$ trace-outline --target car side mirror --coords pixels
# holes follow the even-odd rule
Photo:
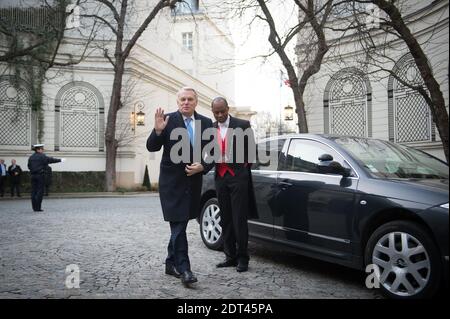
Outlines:
[[[329,154],[323,154],[317,159],[321,162],[333,161],[333,156]]]
[[[330,172],[330,173],[343,175],[341,176],[345,177],[349,177],[351,174],[351,170],[348,168],[343,167],[339,162],[333,161],[329,164]]]
[[[351,175],[351,169],[340,166],[342,167],[342,176],[346,178],[346,177],[350,177]]]

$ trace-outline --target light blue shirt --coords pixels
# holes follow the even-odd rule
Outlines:
[[[6,176],[6,165],[4,164],[0,164],[0,175],[2,176]]]
[[[195,141],[195,119],[194,114],[189,118],[191,119],[190,124],[190,125],[192,129],[192,142]],[[182,114],[185,125],[186,123],[187,125],[186,119],[189,117],[187,117],[183,115]]]
[[[190,118],[193,120],[190,123],[194,133],[195,135],[195,120],[194,113]],[[183,115],[182,114],[184,123],[186,123],[186,121],[187,117]]]

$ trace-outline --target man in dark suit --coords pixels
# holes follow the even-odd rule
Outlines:
[[[65,162],[65,159],[60,159],[46,156],[43,152],[44,152],[44,144],[36,144],[32,146],[35,153],[30,156],[28,160],[28,167],[30,171],[31,179],[31,184],[32,188],[31,193],[32,207],[34,212],[42,212],[41,205],[43,197],[45,184],[45,167],[49,164],[61,162]]]
[[[248,252],[248,219],[257,217],[256,205],[250,168],[256,157],[256,152],[253,132],[248,121],[233,117],[228,114],[229,108],[226,99],[222,97],[217,97],[212,102],[212,111],[216,120],[213,125],[217,130],[217,138],[223,158],[216,163],[215,172],[215,182],[221,215],[221,223],[223,231],[225,260],[217,265],[217,267],[236,267],[237,272],[243,272],[248,270],[249,257]]]
[[[212,128],[212,120],[195,112],[198,101],[197,95],[194,89],[185,86],[177,94],[178,111],[165,115],[161,107],[156,110],[154,128],[147,141],[147,149],[151,152],[155,152],[164,147],[160,166],[159,187],[160,199],[163,212],[164,220],[170,223],[171,235],[168,245],[168,253],[165,264],[165,273],[180,278],[185,287],[197,281],[197,279],[191,270],[186,232],[188,221],[198,217],[202,182],[202,175],[212,168],[214,164],[206,164],[201,150],[210,141],[201,139],[204,130]],[[177,132],[182,134],[177,136]]]
[[[15,192],[16,192],[17,196],[21,198],[20,192],[21,180],[22,170],[20,166],[16,164],[16,160],[12,158],[11,163],[11,164],[8,169],[8,173],[10,177],[10,179],[11,197],[13,197]]]

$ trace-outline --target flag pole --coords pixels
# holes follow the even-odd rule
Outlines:
[[[279,124],[278,135],[282,135],[282,121],[281,116],[282,118],[282,113],[281,98],[282,94],[283,76],[283,72],[280,68],[280,84],[279,101]]]

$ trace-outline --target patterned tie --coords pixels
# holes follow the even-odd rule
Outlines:
[[[190,142],[193,147],[194,144],[194,134],[193,129],[191,123],[192,119],[190,118],[186,118],[185,120],[186,126],[189,136]]]

